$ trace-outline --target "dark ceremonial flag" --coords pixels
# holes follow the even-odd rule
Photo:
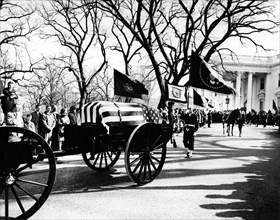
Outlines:
[[[205,107],[205,106],[202,96],[197,93],[199,92],[195,92],[197,91],[193,89],[193,104],[198,106]]]
[[[187,83],[187,86],[192,86],[192,87],[204,89],[219,93],[226,94],[236,94],[233,88],[229,87],[230,86],[225,85],[225,83],[218,79],[215,75],[217,75],[214,69],[206,62],[196,53],[193,50],[191,60],[191,64],[189,80]]]
[[[138,98],[142,98],[142,95],[148,95],[148,91],[142,83],[137,80],[135,80],[131,78],[126,75],[119,72],[118,70],[114,69],[114,94],[117,95],[127,97]]]

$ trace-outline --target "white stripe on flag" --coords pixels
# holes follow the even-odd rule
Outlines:
[[[122,117],[122,121],[144,121],[144,119],[143,115],[136,115],[134,116],[124,116]]]
[[[120,117],[118,116],[108,116],[104,118],[102,118],[102,123],[105,124],[103,123],[116,122],[120,122]]]

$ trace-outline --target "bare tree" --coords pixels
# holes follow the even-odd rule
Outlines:
[[[114,97],[113,97],[112,93],[113,89],[113,80],[112,75],[109,75],[106,67],[103,72],[97,75],[93,80],[90,88],[89,99],[89,100],[93,101],[94,100],[101,100],[112,101]]]
[[[52,104],[56,105],[60,104],[62,106],[68,106],[67,99],[66,101],[67,92],[70,90],[71,80],[66,77],[68,73],[63,66],[54,59],[50,59],[44,58],[44,63],[41,63],[42,67],[41,70],[35,70],[34,72],[28,80],[28,83],[25,83],[25,87],[27,91],[26,96],[29,101],[30,106],[34,106],[36,104]]]
[[[36,10],[32,5],[18,1],[1,0],[0,5],[0,55],[0,75],[5,79],[11,79],[14,75],[18,80],[14,79],[15,81],[19,80],[24,77],[24,73],[29,73],[33,71],[39,61],[32,61],[29,53],[25,43],[29,40],[29,36],[36,31],[39,27],[39,25],[36,21],[32,20],[32,16],[35,14]]]
[[[102,31],[101,22],[103,15],[97,11],[95,5],[87,5],[85,0],[51,0],[50,5],[42,4],[43,9],[41,15],[43,16],[46,25],[52,27],[53,32],[46,32],[42,33],[44,37],[56,37],[59,41],[61,45],[67,48],[60,60],[64,60],[65,66],[75,77],[80,93],[80,106],[84,104],[87,100],[86,99],[88,93],[88,89],[94,77],[101,72],[103,68],[107,65],[106,56],[105,43],[107,38],[105,32]],[[99,50],[99,58],[94,60],[92,51],[95,49],[95,51]]]
[[[230,0],[226,1],[222,0],[192,0],[188,1],[178,0],[174,1],[162,0],[140,0],[134,1],[134,4],[128,4],[129,0],[103,0],[98,2],[101,9],[111,14],[125,26],[142,46],[148,55],[153,67],[160,89],[162,95],[159,107],[164,105],[166,89],[164,85],[164,79],[173,84],[178,84],[183,77],[187,75],[190,67],[190,60],[192,50],[199,54],[203,54],[206,61],[209,61],[213,54],[218,54],[222,60],[221,52],[227,51],[232,55],[236,55],[232,49],[228,47],[223,47],[229,38],[239,38],[242,43],[250,43],[257,49],[267,50],[253,38],[254,34],[263,32],[272,33],[279,24],[275,20],[271,19],[273,14],[273,6],[271,1],[263,0],[258,1],[252,0]]]
[[[131,32],[127,29],[123,23],[113,16],[109,14],[108,16],[112,19],[111,32],[113,35],[116,41],[110,48],[111,50],[119,52],[122,56],[124,61],[125,69],[125,74],[129,76],[129,72],[132,68],[130,62],[131,64],[132,59],[137,57],[139,61],[141,57],[141,53],[140,53],[143,48],[142,45],[137,42],[135,36],[131,34]],[[132,6],[134,2],[133,0],[129,0],[126,4],[130,5],[129,9],[130,9],[134,8]],[[131,23],[131,28],[135,31],[137,31],[137,27],[136,27],[135,23]],[[136,15],[135,11],[131,10],[129,12],[131,16],[131,17],[135,17]]]

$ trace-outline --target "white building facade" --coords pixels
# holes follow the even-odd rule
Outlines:
[[[271,110],[274,114],[273,105],[273,99],[280,111],[280,54],[274,56],[270,57],[260,56],[256,57],[248,56],[238,56],[238,62],[234,62],[229,60],[224,60],[224,66],[227,71],[231,72],[234,77],[232,84],[236,91],[236,95],[231,95],[228,97],[230,101],[229,100],[228,108],[231,109],[237,108],[246,107],[247,111],[253,109],[256,111],[266,111]],[[224,104],[223,106],[224,110],[225,108]]]
[[[271,57],[263,56],[238,56],[238,61],[234,61],[228,57],[223,57],[223,63],[224,67],[227,71],[226,75],[227,81],[236,91],[236,95],[226,95],[218,94],[204,90],[197,89],[201,95],[212,99],[215,103],[215,110],[232,110],[236,108],[241,108],[246,107],[247,112],[253,109],[258,112],[262,110],[267,112],[270,109],[274,114],[273,105],[273,99],[280,113],[280,54]]]

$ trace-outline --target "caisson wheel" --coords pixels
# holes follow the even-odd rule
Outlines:
[[[44,203],[47,199],[52,189],[55,180],[56,166],[55,159],[51,149],[41,136],[23,128],[6,126],[8,127],[0,127],[0,218],[9,219],[15,218],[20,219],[27,219],[35,213]]]
[[[83,159],[85,163],[86,163],[88,167],[94,170],[100,171],[104,171],[108,170],[114,166],[118,160],[120,156],[121,152],[120,150],[116,149],[100,140],[95,139],[93,142],[94,147],[92,148],[95,149],[88,152],[82,152]]]
[[[148,183],[155,179],[160,172],[163,166],[165,160],[166,154],[166,140],[164,136],[163,132],[159,125],[151,123],[145,123],[140,125],[134,130],[130,136],[126,147],[125,156],[125,162],[126,170],[131,180],[140,185]]]

